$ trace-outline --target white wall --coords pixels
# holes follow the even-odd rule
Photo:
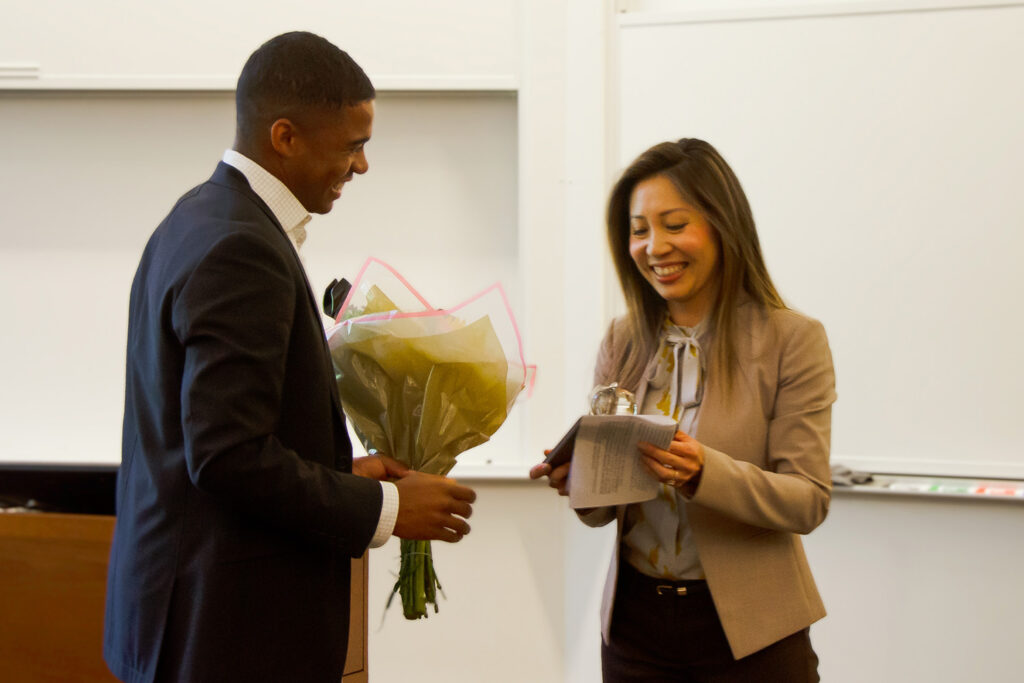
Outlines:
[[[381,549],[371,551],[369,593],[369,672],[372,681],[418,681],[424,683],[474,682],[501,683],[558,683],[562,681],[564,613],[562,605],[565,571],[563,557],[564,524],[569,514],[561,500],[544,487],[521,482],[469,481],[478,494],[471,520],[472,532],[457,544],[433,543],[435,566],[446,597],[439,598],[439,612],[417,621],[404,621],[398,596],[385,617],[384,606],[394,584],[399,552],[395,538]]]
[[[1024,596],[1020,573],[1024,565],[1024,509],[1019,502],[954,500],[920,496],[886,496],[837,491],[829,514],[824,524],[804,541],[809,560],[829,615],[811,630],[813,644],[819,655],[821,679],[830,683],[899,683],[909,681],[936,683],[1008,683],[1020,680],[1024,669],[1023,628]]]
[[[4,198],[0,208],[0,312],[5,330],[0,338],[0,459],[17,461],[118,463],[120,457],[120,427],[124,390],[124,350],[129,286],[146,239],[179,195],[209,176],[220,154],[233,140],[232,98],[226,94],[48,93],[0,93],[0,126],[5,132],[4,152],[0,158],[0,184]]]

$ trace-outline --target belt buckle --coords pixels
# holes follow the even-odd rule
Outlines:
[[[683,596],[687,595],[687,587],[683,586],[678,587],[669,585],[662,585],[656,585],[656,592],[660,595],[672,595]]]

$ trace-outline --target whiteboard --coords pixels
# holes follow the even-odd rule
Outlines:
[[[6,132],[4,153],[0,158],[0,312],[3,322],[0,349],[0,461],[58,464],[118,464],[120,459],[128,296],[134,272],[148,237],[181,194],[209,177],[234,135],[234,93],[0,93],[0,128]],[[313,291],[320,292],[333,277],[353,278],[367,256],[378,256],[399,270],[436,306],[450,306],[499,280],[507,288],[514,311],[523,311],[518,225],[517,100],[513,93],[429,94],[378,94],[373,138],[367,147],[370,172],[355,178],[330,214],[313,217],[302,253]],[[524,470],[520,410],[516,410],[491,441],[460,457],[460,465],[477,466],[486,474],[503,467]]]
[[[619,161],[623,166],[652,143],[695,136],[713,143],[735,169],[750,199],[770,272],[788,304],[824,322],[834,355],[839,399],[833,410],[833,461],[876,472],[1024,478],[1024,361],[1021,356],[1024,320],[1019,310],[1024,287],[1024,203],[1020,198],[1024,159],[1024,8],[1019,6],[816,16],[729,16],[727,20],[621,22],[617,33]]]

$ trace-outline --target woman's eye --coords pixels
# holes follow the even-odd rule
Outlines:
[[[646,228],[642,226],[631,226],[631,236],[641,236],[646,233]]]
[[[680,223],[676,224],[666,225],[666,228],[669,230],[678,232],[684,229],[688,224],[686,223]]]

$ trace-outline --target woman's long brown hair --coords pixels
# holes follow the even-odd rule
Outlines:
[[[718,293],[708,322],[713,332],[713,363],[723,374],[724,386],[730,387],[735,369],[735,310],[740,292],[745,292],[755,302],[766,308],[786,308],[767,271],[749,204],[738,178],[714,147],[702,140],[685,138],[675,142],[660,143],[643,152],[623,173],[611,192],[607,213],[607,234],[612,256],[628,309],[633,342],[619,361],[623,369],[620,384],[635,388],[642,380],[645,367],[656,350],[661,325],[666,315],[666,302],[642,276],[629,253],[630,229],[629,207],[633,190],[639,182],[658,175],[668,178],[678,190],[685,201],[700,211],[714,231],[720,250]]]

